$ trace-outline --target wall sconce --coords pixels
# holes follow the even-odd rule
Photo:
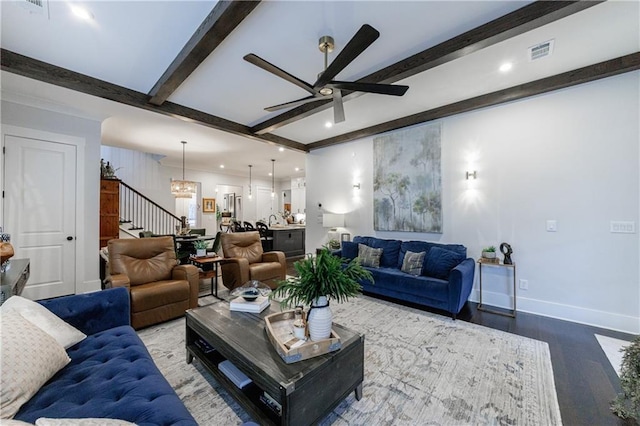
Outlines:
[[[358,191],[361,187],[360,183],[356,183],[358,184],[354,184],[353,187],[354,189],[358,189]]]
[[[477,171],[467,171],[466,174],[466,179],[469,180],[470,178],[477,179]]]

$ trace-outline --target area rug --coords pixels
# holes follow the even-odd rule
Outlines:
[[[546,343],[425,312],[365,296],[332,307],[335,321],[365,335],[365,376],[362,399],[358,402],[352,393],[322,421],[322,425],[468,425],[489,424],[520,425],[560,425],[561,420],[548,347]],[[184,335],[185,331],[184,317],[143,330],[139,333],[157,364],[198,422],[203,425],[238,424],[252,419],[195,360],[190,366],[185,363]],[[209,296],[201,299],[201,304],[214,303],[215,299]]]
[[[607,358],[615,370],[619,377],[621,368],[623,355],[621,351],[628,346],[631,342],[626,341],[606,336],[595,334],[596,338]]]

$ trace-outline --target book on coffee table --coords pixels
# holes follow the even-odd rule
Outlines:
[[[245,300],[241,295],[230,302],[230,310],[235,311],[255,313],[259,313],[266,309],[270,304],[268,297],[263,296],[259,296],[253,301],[249,301]]]

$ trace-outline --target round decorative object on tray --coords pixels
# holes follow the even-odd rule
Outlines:
[[[249,281],[242,286],[238,287],[231,291],[231,296],[235,297],[242,296],[245,300],[249,301],[253,301],[259,296],[268,296],[271,292],[271,288],[265,284],[257,280]]]
[[[257,299],[257,298],[260,294],[259,290],[256,288],[250,288],[246,290],[240,295],[242,296],[244,300],[249,301],[253,301]]]

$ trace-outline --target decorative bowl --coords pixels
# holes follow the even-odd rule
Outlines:
[[[271,292],[271,288],[265,284],[261,282],[256,280],[246,282],[243,286],[235,288],[231,293],[231,296],[235,297],[242,296],[245,300],[250,301],[256,300],[260,296],[268,296]]]
[[[257,299],[257,298],[260,294],[259,290],[256,288],[252,288],[245,290],[241,295],[245,301],[253,301]]]

